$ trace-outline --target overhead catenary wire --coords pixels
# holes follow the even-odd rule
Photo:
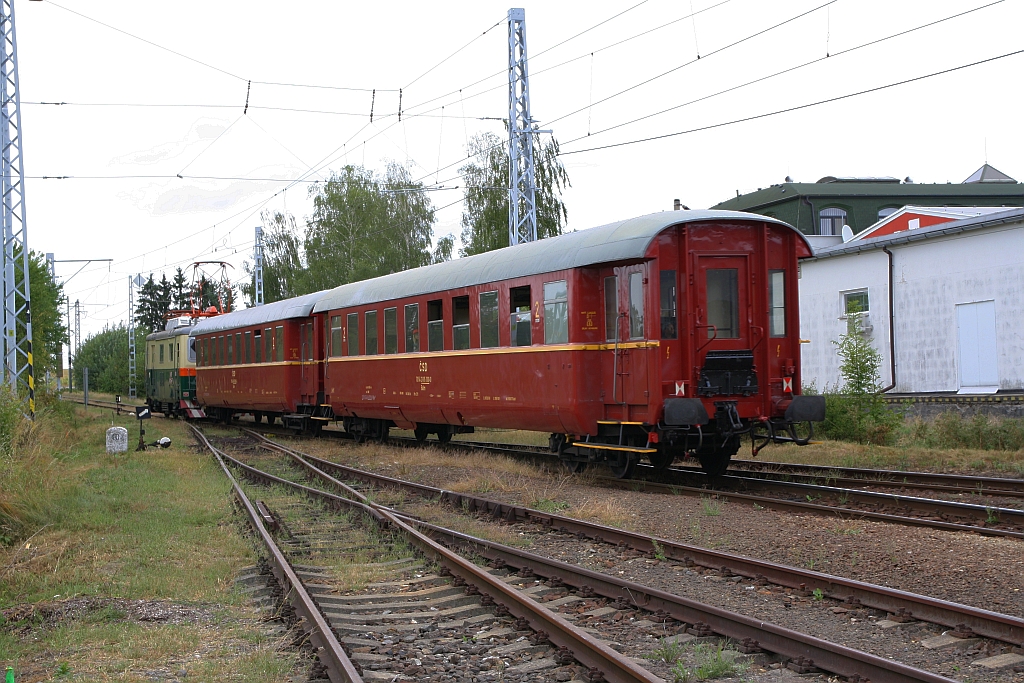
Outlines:
[[[604,133],[661,115],[700,102],[778,77],[818,63],[830,58],[828,54],[824,57],[818,57],[794,66],[786,68],[698,98],[610,126],[592,133],[565,141],[562,145],[568,145],[588,137]],[[953,20],[1002,3],[1007,0],[996,0],[992,2],[875,39],[840,51],[831,55],[831,59],[844,55]]]
[[[576,150],[558,152],[560,156],[589,152],[660,140],[766,118],[852,98],[889,89],[900,86],[922,81],[931,78],[994,62],[1003,59],[1024,54],[1024,49],[1015,51],[973,62],[886,84],[812,102],[722,122],[715,123],[680,131]]]

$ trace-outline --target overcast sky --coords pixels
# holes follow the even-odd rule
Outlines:
[[[130,274],[168,271],[198,259],[228,260],[239,280],[263,209],[309,215],[308,180],[321,180],[348,162],[380,170],[390,161],[408,165],[414,178],[443,187],[430,195],[439,211],[434,235],[458,234],[461,211],[458,171],[469,138],[482,131],[504,132],[500,119],[507,116],[507,4],[491,2],[191,2],[162,3],[16,0],[29,246],[59,259],[110,258],[113,264],[57,264],[71,299],[82,301],[84,334],[126,319]],[[1024,2],[1009,0],[861,49],[850,49],[988,4],[986,0],[902,1],[861,0],[766,2],[759,0],[547,2],[525,5],[533,116],[562,143],[572,187],[565,195],[572,230],[671,208],[674,197],[697,209],[790,177],[809,183],[825,175],[911,177],[916,182],[961,182],[986,161],[1017,179],[1024,179],[1021,115],[1024,53],[868,94],[730,125],[721,124],[826,100],[1023,50]],[[602,149],[593,148],[684,131],[674,137]],[[397,122],[398,88],[402,89],[402,122]]]

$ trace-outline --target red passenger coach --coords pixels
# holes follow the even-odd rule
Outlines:
[[[807,443],[811,429],[797,426],[824,419],[824,399],[800,395],[797,261],[812,254],[806,239],[788,224],[747,213],[673,210],[339,287],[321,296],[312,311],[323,324],[326,360],[323,366],[324,401],[356,438],[385,438],[390,427],[414,429],[421,440],[433,432],[442,441],[477,427],[510,428],[550,432],[552,448],[574,472],[593,462],[606,461],[618,476],[628,476],[641,458],[663,467],[684,454],[695,455],[709,473],[723,472],[745,433],[752,436],[755,452],[769,441]]]
[[[264,415],[272,424],[279,416],[287,426],[305,430],[316,430],[324,420],[317,396],[321,391],[323,336],[316,333],[312,309],[321,292],[204,319],[194,327],[190,334],[196,340],[197,358],[197,395],[207,414],[228,421],[237,413],[251,413],[259,423]]]

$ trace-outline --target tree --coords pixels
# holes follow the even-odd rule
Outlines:
[[[113,327],[107,326],[102,331],[87,338],[75,359],[74,372],[75,386],[82,387],[83,368],[89,368],[89,390],[109,393],[126,393],[128,389],[128,332],[125,324],[121,323]],[[142,357],[145,358],[145,332],[138,330],[136,340],[137,348],[142,350]],[[144,383],[144,372],[136,377],[140,384]]]
[[[305,273],[302,261],[303,238],[297,226],[295,217],[290,214],[264,212],[262,216],[264,232],[263,282],[265,304],[308,293],[304,287]],[[249,277],[248,282],[242,285],[241,289],[249,307],[255,304],[255,284],[254,265],[246,261],[242,264],[244,270]]]
[[[161,283],[157,283],[152,273],[140,289],[138,302],[135,313],[135,319],[138,327],[145,330],[149,333],[164,329],[166,317],[170,306],[170,286],[164,275]],[[166,289],[162,286],[166,283]]]
[[[412,181],[407,169],[392,162],[383,176],[361,167],[347,166],[332,175],[326,183],[315,185],[309,190],[314,202],[314,213],[308,224],[303,247],[307,268],[299,291],[311,292],[432,263],[431,245],[434,210],[421,184]]]
[[[56,373],[60,362],[63,345],[67,338],[67,327],[64,323],[62,313],[66,300],[62,285],[56,282],[47,268],[44,255],[30,250],[29,268],[32,323],[32,342],[34,373],[38,386],[42,384],[38,380],[48,372]],[[21,269],[15,269],[20,281]]]
[[[178,267],[170,284],[171,298],[171,307],[178,310],[187,310],[191,308],[191,289],[182,269]]]
[[[472,255],[508,246],[508,206],[509,168],[507,143],[492,132],[475,135],[470,141],[468,151],[474,160],[459,169],[466,191],[462,220],[462,256]],[[567,210],[561,196],[564,189],[571,186],[568,175],[558,156],[560,146],[553,136],[547,144],[541,142],[535,148],[537,224],[538,239],[560,235],[567,220]]]

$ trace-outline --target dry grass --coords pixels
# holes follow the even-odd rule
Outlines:
[[[459,532],[511,546],[527,546],[531,544],[530,536],[514,531],[506,526],[496,523],[484,521],[469,515],[428,503],[407,505],[403,511],[416,516],[427,522]]]
[[[630,530],[635,528],[637,517],[636,513],[624,510],[619,501],[614,498],[595,498],[591,497],[570,507],[561,513],[567,516],[598,523],[607,526]]]
[[[961,471],[999,472],[1018,477],[1024,477],[1024,451],[1006,451],[963,449],[943,449],[912,446],[908,447],[889,447],[828,440],[803,447],[788,445],[771,447],[760,453],[759,460],[816,465],[824,468],[833,467],[854,467],[911,470]],[[741,451],[736,458],[749,457],[749,453]]]

